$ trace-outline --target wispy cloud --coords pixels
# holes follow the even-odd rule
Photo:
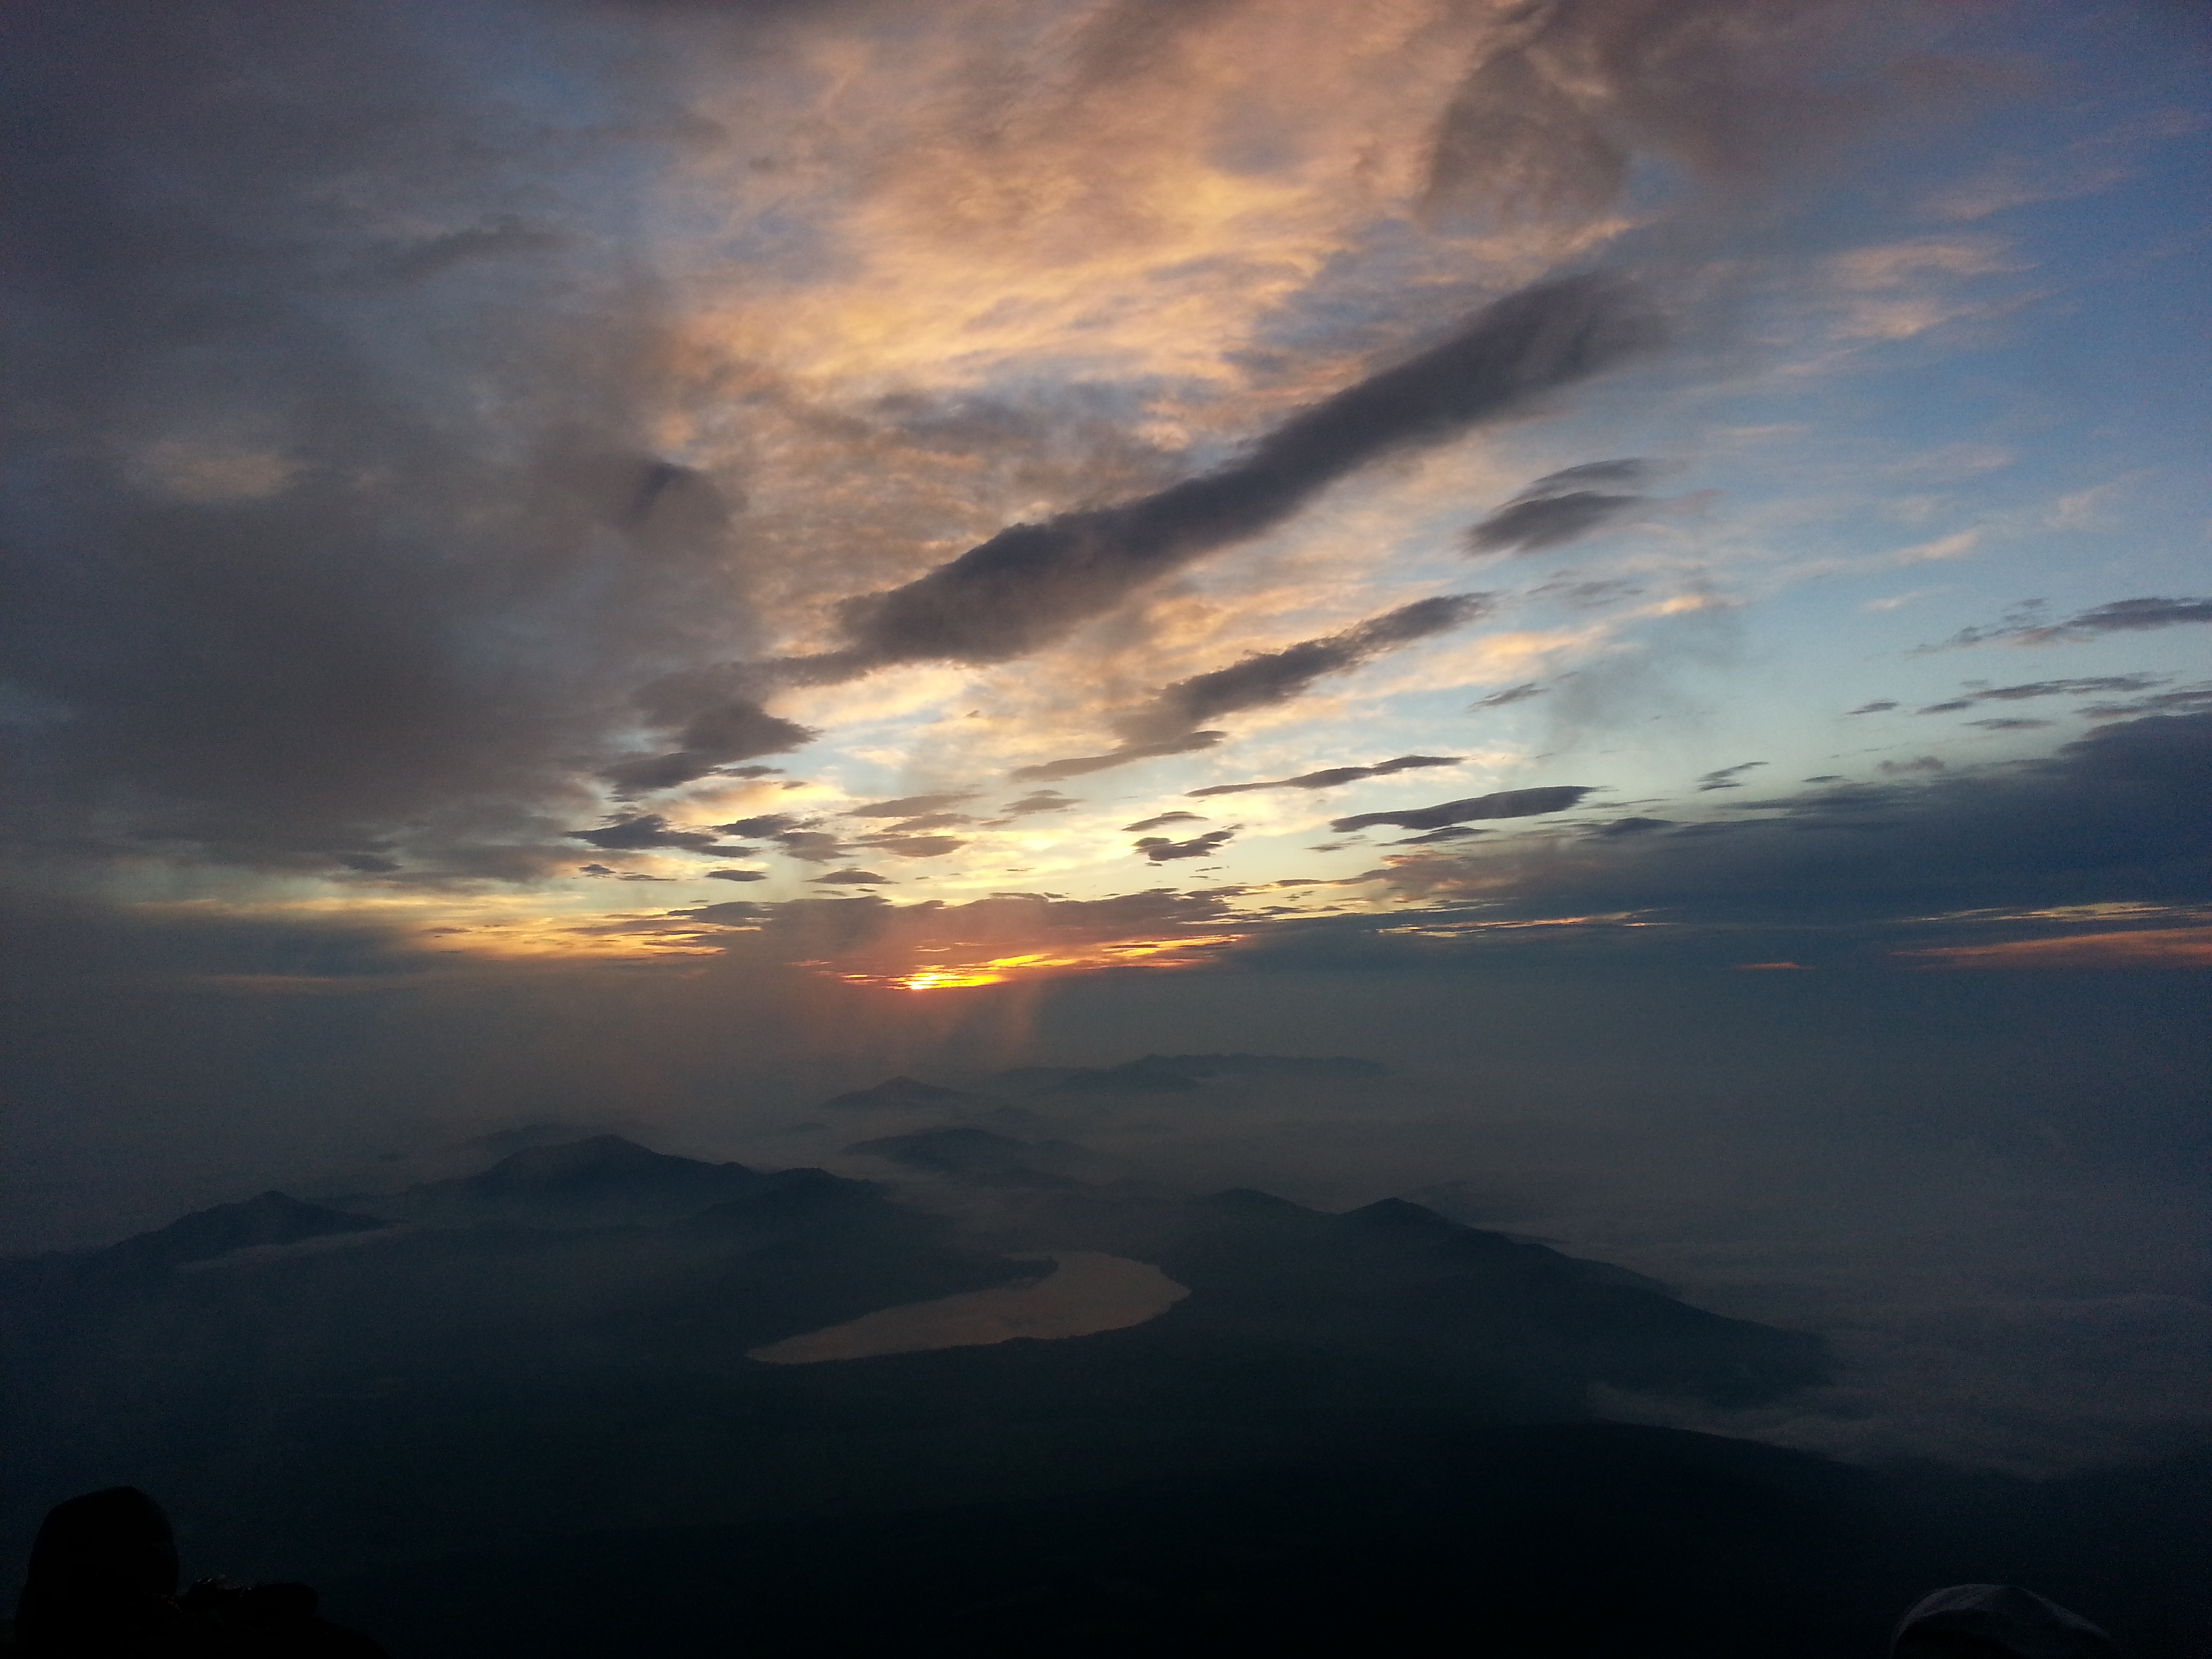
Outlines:
[[[1194,798],[1282,789],[1315,790],[1330,788],[1372,777],[1389,775],[1408,770],[1459,764],[1459,757],[1406,756],[1366,766],[1352,766],[1328,769],[1285,779],[1206,787],[1185,792]]]
[[[2047,607],[2043,600],[2027,601],[2008,613],[2001,623],[1966,628],[1938,645],[1920,647],[1923,652],[1961,648],[1992,643],[2027,646],[2081,642],[2111,635],[2212,623],[2212,599],[2145,597],[2110,602],[2056,622],[2044,620]]]

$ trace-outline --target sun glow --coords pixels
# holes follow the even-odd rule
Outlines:
[[[956,969],[934,969],[917,971],[902,978],[884,981],[910,991],[921,991],[970,987],[1005,982],[1006,974],[984,970],[965,971]],[[873,982],[869,975],[843,975],[850,981]]]
[[[838,971],[836,976],[848,983],[923,992],[1003,983],[1011,979],[1045,972],[1065,973],[1133,966],[1164,969],[1194,967],[1212,959],[1212,953],[1243,939],[1240,933],[1161,939],[1115,941],[1057,952],[1034,952],[960,963],[943,963],[896,972]]]

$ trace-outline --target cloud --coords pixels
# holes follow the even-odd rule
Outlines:
[[[1130,744],[1101,755],[1072,757],[1017,768],[1009,775],[1014,781],[1047,783],[1115,768],[1148,759],[1200,750],[1212,747],[1227,737],[1226,732],[1211,730],[1189,732],[1181,737],[1147,744]]]
[[[1208,856],[1235,836],[1236,830],[1213,830],[1179,843],[1165,837],[1149,836],[1139,839],[1134,845],[1150,860],[1155,863]]]
[[[1461,757],[1406,756],[1367,766],[1339,767],[1302,775],[1288,779],[1207,787],[1186,792],[1188,796],[1197,798],[1260,791],[1290,788],[1311,790],[1332,787],[1371,777],[1388,775],[1407,770],[1461,764]]]
[[[896,905],[878,894],[802,899],[771,905],[736,904],[673,913],[707,929],[745,930],[708,936],[734,939],[738,946],[776,960],[815,962],[856,981],[904,985],[920,963],[940,974],[967,975],[981,983],[1006,971],[1030,971],[1182,962],[1233,941],[1254,924],[1218,892],[1188,893],[1162,887],[1105,899],[1076,900],[1030,893],[1004,893],[959,904],[936,901]]]
[[[787,814],[765,814],[733,821],[715,827],[720,833],[746,837],[769,837],[795,827],[801,820]]]
[[[1598,914],[1663,908],[1676,920],[1814,920],[1942,915],[1974,905],[2086,903],[2124,900],[2201,903],[2212,897],[2212,823],[2202,808],[2212,793],[2212,714],[2150,716],[2100,728],[2039,761],[1923,769],[1909,762],[1881,784],[1841,783],[1739,807],[1757,813],[1715,834],[1695,823],[1610,837],[1518,836],[1475,853],[1396,861],[1392,878],[1407,892],[1435,900],[1455,893],[1508,904],[1515,912]]]
[[[2014,207],[2047,201],[2058,201],[2097,193],[2128,179],[2135,170],[2125,164],[2087,162],[2077,155],[2045,161],[2041,170],[2033,170],[2020,157],[2008,157],[1980,176],[1939,190],[1924,199],[1921,207],[1930,217],[1957,222],[1978,220]]]
[[[669,913],[692,921],[715,927],[750,927],[773,914],[775,907],[750,901],[727,901]]]
[[[975,798],[977,792],[969,791],[921,795],[843,809],[845,817],[908,818],[933,813]]]
[[[1472,63],[1443,114],[1431,159],[1422,204],[1431,218],[1586,223],[1613,206],[1628,188],[1638,156],[1657,155],[1692,178],[1743,196],[1765,177],[1823,141],[1850,132],[1874,107],[1867,91],[1820,73],[1834,65],[1834,11],[1820,6],[1753,11],[1708,1],[1666,6],[1577,4],[1516,15]]]
[[[1962,297],[1956,286],[1972,278],[2024,270],[2005,241],[1989,238],[1920,239],[1905,242],[1859,247],[1834,255],[1829,263],[1836,293],[1833,334],[1838,340],[1891,342],[1909,339],[1957,319],[1994,315],[2002,304]]]
[[[1510,818],[1546,814],[1571,809],[1593,791],[1592,787],[1565,786],[1510,790],[1412,810],[1359,814],[1331,821],[1331,830],[1340,834],[1374,825],[1385,824],[1412,830],[1431,830],[1479,820]]]
[[[1113,723],[1126,740],[1114,751],[1025,766],[1010,775],[1017,781],[1049,782],[1170,755],[1193,752],[1216,745],[1227,733],[1217,729],[1192,730],[1201,721],[1247,709],[1279,704],[1304,693],[1317,678],[1357,667],[1388,651],[1455,628],[1487,613],[1492,605],[1488,594],[1444,595],[1410,603],[1331,635],[1305,641],[1273,651],[1252,653],[1231,666],[1169,684],[1146,704],[1116,717]]]
[[[1700,775],[1697,781],[1697,789],[1700,792],[1739,788],[1744,786],[1737,780],[1740,775],[1748,770],[1765,766],[1769,763],[1763,761],[1753,761],[1717,769]]]
[[[1079,798],[1068,798],[1051,789],[1042,789],[1005,805],[1001,810],[1009,816],[1018,817],[1042,812],[1057,812],[1081,804]]]
[[[1468,530],[1466,539],[1470,549],[1477,552],[1540,551],[1574,541],[1621,516],[1642,502],[1643,496],[1575,490],[1565,495],[1518,502],[1501,508]]]
[[[2148,928],[2003,941],[1980,945],[1921,947],[1894,953],[1901,959],[1936,968],[2045,969],[2128,968],[2195,969],[2212,969],[2212,927]]]
[[[1231,666],[1176,682],[1163,689],[1146,706],[1116,719],[1115,725],[1133,744],[1167,742],[1220,715],[1284,702],[1304,692],[1316,678],[1356,667],[1388,651],[1455,629],[1491,612],[1493,596],[1478,593],[1440,596],[1410,603],[1334,635],[1302,641],[1275,651],[1252,653]]]
[[[2201,682],[2195,684],[2134,699],[2120,703],[2086,705],[2079,713],[2093,720],[2106,720],[2156,713],[2191,713],[2212,709],[2212,682]]]
[[[719,879],[735,882],[754,882],[767,879],[767,872],[735,868],[724,868],[703,872],[706,878]]]
[[[679,748],[672,752],[633,754],[603,769],[600,775],[614,785],[618,796],[624,799],[671,788],[721,770],[725,763],[795,750],[817,738],[819,732],[766,712],[756,701],[740,698],[707,704],[690,714],[680,728]],[[672,698],[652,699],[662,711],[672,706]]]
[[[1990,688],[1980,683],[1968,683],[1975,699],[1985,701],[2015,701],[2062,695],[2126,693],[2148,690],[2172,677],[2138,673],[2124,675],[2058,679]]]
[[[1535,682],[1527,682],[1485,696],[1468,706],[1468,712],[1486,708],[1504,707],[1547,694],[1547,689]]]
[[[1966,628],[1939,645],[1922,647],[1924,652],[1996,643],[2028,646],[2087,641],[2109,634],[2154,630],[2176,626],[2212,624],[2212,599],[2144,597],[2106,603],[2054,623],[2042,621],[2043,601],[2031,601],[2009,611],[2001,624]]]
[[[1486,830],[1460,827],[1444,827],[1389,843],[1395,846],[1427,845],[1465,840],[1494,833]]]
[[[1656,463],[1639,458],[1623,458],[1577,465],[1545,475],[1523,489],[1513,500],[1527,501],[1557,497],[1593,486],[1625,486],[1642,483],[1660,470]]]
[[[1895,700],[1876,700],[1845,712],[1848,717],[1887,712],[1896,709],[1901,705]]]
[[[812,882],[823,884],[871,885],[892,884],[894,879],[859,867],[823,873],[810,878]]]
[[[15,336],[0,421],[36,433],[5,543],[9,675],[71,717],[3,733],[15,830],[88,860],[156,855],[283,872],[325,868],[333,854],[382,844],[422,880],[533,881],[562,866],[558,830],[598,808],[590,774],[624,762],[641,663],[675,670],[724,658],[757,629],[732,566],[744,541],[743,500],[726,477],[667,471],[659,435],[689,395],[667,371],[676,321],[608,213],[625,179],[674,160],[680,94],[656,77],[596,76],[580,35],[558,29],[477,35],[473,58],[390,9],[359,5],[314,21],[280,9],[155,9],[104,27],[78,11],[9,15],[9,60],[34,67],[14,89],[15,118],[39,135],[9,192],[10,309],[38,325]],[[553,166],[541,131],[487,87],[591,76],[605,119],[570,128]],[[804,732],[767,716],[714,754],[793,747]]]
[[[899,856],[911,858],[933,858],[951,854],[970,843],[959,838],[930,836],[890,836],[865,837],[865,844],[871,848],[889,851]]]
[[[1646,590],[1630,582],[1618,580],[1570,580],[1564,576],[1531,591],[1530,598],[1558,596],[1565,603],[1578,610],[1594,610],[1642,595]]]
[[[1570,543],[1632,511],[1648,498],[1638,494],[1612,493],[1593,486],[1638,483],[1656,470],[1651,463],[1634,458],[1578,465],[1540,477],[1465,532],[1468,547],[1473,552],[1537,551]]]
[[[1178,822],[1194,822],[1204,821],[1203,816],[1191,811],[1177,810],[1158,814],[1121,827],[1124,833],[1137,833]]]
[[[726,853],[732,850],[723,842],[719,830],[685,830],[672,826],[659,814],[641,814],[625,817],[599,829],[563,832],[571,838],[584,841],[606,851],[628,851],[656,848]]]
[[[788,857],[803,861],[820,863],[830,862],[850,855],[852,849],[847,847],[837,836],[828,832],[800,830],[788,830],[777,832],[771,837]]]
[[[809,684],[850,678],[895,663],[939,660],[979,664],[1006,661],[1036,650],[1117,606],[1140,587],[1227,545],[1249,539],[1284,522],[1329,485],[1391,454],[1444,442],[1486,422],[1508,418],[1535,408],[1547,394],[1600,373],[1657,343],[1656,321],[1616,280],[1588,275],[1538,284],[1492,303],[1448,339],[1327,398],[1266,434],[1243,460],[1117,507],[1073,512],[1039,524],[1018,524],[905,586],[847,600],[840,611],[849,643],[841,651],[779,664],[780,672]]]
[[[2142,691],[2171,679],[2171,675],[2136,674],[2048,680],[1996,688],[1981,682],[1967,682],[1966,694],[1915,710],[1922,715],[1962,711],[1984,702],[2012,702],[2057,696],[2079,696]],[[2127,705],[2104,705],[2127,713],[2159,712],[2162,708],[2194,706],[2185,692],[2179,702],[2168,704],[2154,698]],[[1968,724],[1996,729],[2019,729],[2048,724],[2041,721],[1983,720]]]

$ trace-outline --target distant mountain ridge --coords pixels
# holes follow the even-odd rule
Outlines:
[[[1030,1652],[1041,1632],[1123,1628],[1197,1632],[1220,1652],[1257,1626],[1296,1635],[1307,1589],[1348,1570],[1433,1599],[1437,1619],[1457,1620],[1461,1561],[1480,1559],[1540,1652],[1549,1586],[1579,1586],[1592,1569],[1670,1595],[1674,1516],[1700,1539],[1702,1653],[1766,1650],[1709,1638],[1768,1560],[1816,1588],[1855,1568],[1836,1552],[1877,1477],[1798,1453],[1594,1421],[1593,1385],[1751,1407],[1832,1380],[1821,1339],[1705,1311],[1630,1270],[1460,1223],[1401,1198],[1330,1214],[1249,1187],[1192,1197],[1094,1176],[1085,1147],[979,1126],[1049,1121],[1068,1079],[1298,1075],[1269,1056],[1148,1056],[1121,1067],[1061,1068],[1028,1091],[1042,1112],[902,1077],[842,1098],[918,1125],[846,1149],[901,1166],[898,1184],[673,1156],[609,1133],[530,1140],[481,1170],[335,1208],[269,1191],[100,1249],[0,1266],[0,1401],[22,1436],[0,1530],[20,1559],[46,1497],[131,1478],[156,1489],[217,1563],[268,1560],[310,1580],[378,1572],[392,1630],[406,1626],[410,1564],[465,1555],[431,1598],[456,1635],[408,1634],[424,1655],[471,1652],[471,1597],[539,1632],[548,1655],[613,1650],[627,1589],[562,1589],[575,1562],[618,1561],[664,1601],[692,1592],[649,1564],[668,1548],[715,1577],[669,1632],[717,1628],[725,1582],[763,1586],[762,1651],[822,1650],[811,1607],[857,1560],[864,1583],[835,1598],[869,1642],[912,1613]],[[1141,1322],[1083,1334],[774,1364],[755,1353],[881,1313],[1033,1283],[1051,1251],[1100,1252],[1155,1269],[1189,1293]],[[1353,1631],[1376,1616],[1355,1583],[1315,1595]],[[779,1578],[783,1539],[856,1553]],[[1861,1613],[1892,1613],[1911,1586],[1869,1595]],[[1075,1558],[1103,1540],[1114,1584]],[[574,1606],[601,1635],[574,1639],[559,1609]],[[1799,1613],[1780,1592],[1766,1604],[1769,1628]],[[1601,1593],[1572,1617],[1609,1619]]]
[[[991,1081],[1019,1091],[1081,1094],[1101,1093],[1182,1093],[1196,1091],[1206,1079],[1231,1076],[1340,1079],[1376,1078],[1389,1074],[1387,1066],[1352,1056],[1306,1057],[1229,1053],[1171,1055],[1152,1054],[1113,1066],[1029,1066],[995,1073]]]
[[[252,1199],[192,1212],[166,1226],[89,1254],[103,1262],[140,1268],[161,1268],[217,1259],[242,1249],[300,1243],[312,1238],[383,1229],[391,1224],[381,1218],[326,1208],[271,1189]]]
[[[914,1172],[896,1187],[807,1167],[773,1170],[666,1154],[610,1133],[520,1147],[482,1170],[334,1209],[273,1194],[197,1214],[132,1241],[1,1275],[0,1384],[14,1419],[40,1424],[0,1517],[27,1542],[27,1493],[85,1489],[142,1466],[149,1425],[162,1425],[157,1484],[189,1525],[235,1560],[282,1552],[309,1578],[392,1557],[456,1552],[520,1536],[673,1521],[736,1524],[801,1512],[831,1489],[841,1504],[883,1509],[1047,1494],[1406,1442],[1407,1437],[1486,1425],[1588,1422],[1594,1383],[1740,1404],[1778,1400],[1830,1375],[1820,1340],[1705,1312],[1620,1269],[1462,1225],[1401,1200],[1334,1215],[1251,1189],[1195,1197],[1088,1179],[1084,1147],[943,1122],[853,1145]],[[1141,1322],[1079,1334],[777,1366],[750,1355],[884,1311],[1036,1281],[1040,1252],[1095,1252],[1151,1267],[1190,1292]],[[890,1100],[988,1099],[894,1079]],[[92,1273],[95,1258],[194,1266],[191,1272]],[[251,1250],[349,1232],[362,1242],[348,1249]]]
[[[822,1109],[836,1111],[913,1110],[957,1111],[994,1108],[1002,1103],[994,1097],[926,1083],[902,1073],[872,1086],[841,1094],[822,1103]]]
[[[502,1220],[541,1224],[650,1224],[672,1221],[757,1191],[769,1176],[737,1162],[717,1164],[658,1152],[619,1136],[604,1133],[518,1150],[477,1174],[413,1187],[369,1202],[407,1219],[453,1223]]]

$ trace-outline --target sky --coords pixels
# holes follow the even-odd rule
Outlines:
[[[2206,15],[2177,0],[1540,0],[467,1],[461,4],[105,3],[8,8],[6,611],[0,697],[11,1024],[9,1249],[84,1244],[348,1161],[550,1116],[771,1164],[836,1155],[792,1130],[811,1100],[882,1078],[1214,1050],[1364,1054],[1397,1068],[1392,1094],[1155,1124],[1153,1166],[1346,1205],[1407,1190],[1665,1272],[1749,1311],[1858,1326],[1893,1357],[1971,1304],[1991,1379],[2032,1328],[2146,1354],[2135,1402],[1959,1407],[1935,1437],[2026,1466],[2140,1447],[2206,1408],[2177,1404],[2173,1355],[2205,1337],[2204,970],[2212,965],[2212,481],[2207,478]]]

